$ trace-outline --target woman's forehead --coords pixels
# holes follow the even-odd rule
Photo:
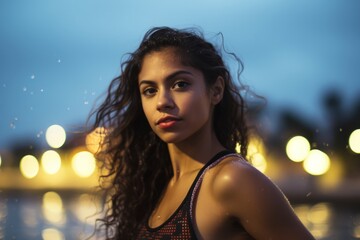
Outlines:
[[[172,71],[172,69],[187,68],[190,66],[186,66],[182,63],[181,58],[176,52],[174,49],[165,49],[159,51],[148,53],[150,54],[145,55],[142,64],[139,75],[139,79],[143,78],[149,75],[156,75],[162,73],[160,72],[168,71]]]

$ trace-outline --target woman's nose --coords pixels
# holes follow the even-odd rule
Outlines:
[[[160,111],[161,111],[165,109],[169,109],[174,107],[174,102],[170,92],[168,91],[160,91],[158,95],[157,104],[157,110]]]

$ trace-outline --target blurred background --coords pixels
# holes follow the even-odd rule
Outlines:
[[[282,0],[265,1],[235,0],[163,1],[68,0],[40,1],[2,0],[0,6],[0,239],[82,239],[92,233],[96,217],[95,213],[100,211],[100,201],[95,193],[97,182],[96,162],[92,154],[97,142],[97,133],[85,135],[86,121],[90,111],[102,98],[110,81],[120,73],[120,64],[124,54],[135,50],[147,30],[151,27],[164,25],[179,28],[200,27],[209,39],[219,44],[218,32],[223,32],[226,50],[236,53],[244,62],[245,68],[241,76],[242,83],[248,85],[253,92],[265,98],[266,102],[250,94],[248,99],[251,104],[251,122],[258,129],[252,134],[248,159],[278,185],[288,197],[300,219],[318,239],[360,239],[360,67],[360,2],[355,0],[286,1]],[[236,65],[229,60],[232,71],[236,73]]]

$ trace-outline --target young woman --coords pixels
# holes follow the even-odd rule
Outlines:
[[[287,239],[314,239],[299,221],[285,197],[273,183],[245,160],[248,138],[245,117],[246,106],[243,98],[235,86],[219,52],[197,32],[162,27],[152,29],[147,32],[138,49],[123,63],[121,75],[113,80],[109,88],[107,97],[96,113],[96,122],[94,127],[105,127],[107,132],[103,144],[102,151],[97,154],[107,172],[101,179],[110,179],[110,184],[105,186],[109,207],[102,222],[107,239],[206,239],[271,239],[276,240]],[[241,144],[240,154],[235,153],[236,144]]]

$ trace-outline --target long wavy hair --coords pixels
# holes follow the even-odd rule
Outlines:
[[[149,30],[145,35],[137,50],[129,55],[127,59],[121,64],[121,74],[112,81],[108,89],[106,98],[103,102],[93,113],[95,117],[94,129],[101,127],[106,129],[101,149],[96,155],[101,164],[102,174],[99,181],[106,198],[104,216],[97,225],[98,230],[105,230],[106,239],[134,239],[141,225],[147,220],[158,201],[162,192],[173,174],[167,146],[151,129],[143,112],[138,84],[138,76],[142,66],[144,56],[152,52],[160,51],[169,47],[174,48],[181,59],[182,64],[196,68],[202,72],[207,86],[211,86],[219,76],[223,78],[225,82],[223,98],[220,103],[216,105],[213,118],[215,133],[220,142],[225,148],[235,151],[235,147],[240,144],[240,153],[246,157],[248,141],[248,130],[245,118],[246,107],[244,99],[239,90],[242,85],[236,85],[233,81],[229,70],[223,60],[221,52],[225,52],[222,42],[220,47],[224,51],[217,50],[198,30],[190,29],[182,30],[165,27],[157,27]],[[234,54],[228,53],[237,59],[239,65],[238,74],[242,72],[242,63]]]

